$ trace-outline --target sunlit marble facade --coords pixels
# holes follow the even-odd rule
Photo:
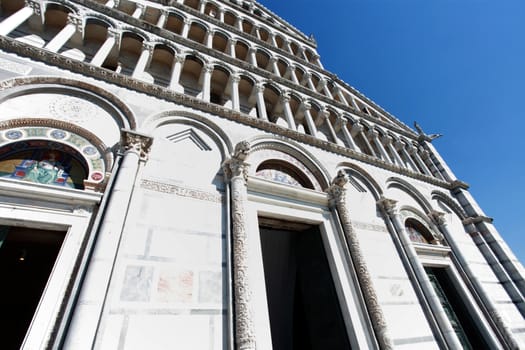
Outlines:
[[[10,324],[7,348],[42,349],[287,349],[291,348],[356,349],[525,349],[525,285],[523,268],[469,192],[467,184],[456,177],[432,145],[434,136],[413,130],[322,66],[315,42],[256,1],[188,0],[165,1],[1,0],[0,33],[0,263],[9,266],[8,285],[20,284],[2,293],[3,324]],[[39,251],[51,252],[40,258]]]

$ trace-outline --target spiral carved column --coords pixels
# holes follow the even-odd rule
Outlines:
[[[338,174],[327,191],[339,214],[343,229],[346,239],[352,260],[355,266],[359,282],[371,320],[373,328],[379,343],[381,349],[386,350],[395,349],[388,333],[387,325],[375,291],[371,277],[360,247],[358,238],[353,228],[346,202],[346,185],[348,182],[348,176],[344,171],[340,170]]]
[[[236,145],[235,151],[232,157],[224,162],[223,167],[225,174],[229,180],[231,188],[232,228],[233,268],[234,301],[235,309],[235,328],[236,348],[242,350],[256,350],[255,333],[252,317],[253,313],[251,307],[251,291],[248,278],[249,274],[248,269],[248,238],[245,211],[245,204],[247,196],[246,182],[248,165],[245,160],[250,148],[249,142],[242,142]]]

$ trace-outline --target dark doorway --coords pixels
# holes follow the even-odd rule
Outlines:
[[[490,349],[486,343],[482,334],[476,324],[470,313],[457,291],[455,286],[445,268],[441,268],[425,267],[425,270],[443,308],[447,317],[451,323],[454,330],[464,349]]]
[[[259,218],[265,278],[273,346],[273,350],[327,350],[350,349],[349,343],[335,288],[322,239],[319,227]]]
[[[0,276],[2,276],[2,286],[0,290],[0,328],[2,332],[2,349],[10,350],[20,348],[39,302],[64,238],[66,232],[44,230],[22,227],[0,226]]]

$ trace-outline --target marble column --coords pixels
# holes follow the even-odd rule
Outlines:
[[[208,1],[202,0],[200,2],[199,9],[199,11],[200,13],[204,13],[206,8],[207,2]]]
[[[144,4],[139,3],[135,3],[136,5],[136,7],[134,11],[131,16],[134,18],[140,19],[142,16],[146,7]]]
[[[409,166],[414,172],[419,172],[419,170],[417,166],[412,158],[408,153],[406,149],[407,145],[401,141],[397,140],[396,140],[394,144],[396,149],[400,152],[405,161],[405,165],[407,162]]]
[[[290,95],[289,92],[283,92],[280,96],[280,103],[282,104],[286,121],[287,121],[288,127],[293,130],[296,130],[295,119],[294,121],[294,116],[289,103],[290,99]]]
[[[281,76],[277,63],[277,58],[271,56],[266,67],[264,68],[268,71],[272,72],[279,77],[281,77]]]
[[[231,74],[230,78],[231,86],[232,107],[235,111],[240,111],[239,89],[239,83],[241,79],[240,76]]]
[[[182,66],[185,60],[185,56],[181,54],[175,54],[173,62],[171,74],[170,81],[168,88],[169,89],[177,91],[182,91],[183,89],[179,82],[182,69]]]
[[[248,277],[250,274],[248,264],[248,241],[247,222],[245,204],[247,201],[247,185],[246,187],[248,165],[245,160],[250,150],[250,144],[245,141],[236,145],[234,153],[230,159],[226,160],[223,164],[223,168],[226,178],[230,185],[231,197],[232,244],[234,303],[235,315],[234,313],[235,333],[235,348],[241,350],[256,350],[256,345],[255,329],[253,322],[253,312],[251,304],[252,294]]]
[[[420,146],[419,150],[423,161],[427,166],[432,174],[436,177],[440,179],[445,180],[440,171],[431,158],[429,152],[426,150],[421,146]]]
[[[236,58],[236,52],[235,47],[236,49],[237,40],[235,39],[229,38],[228,40],[226,53],[230,55],[231,57]]]
[[[358,237],[353,227],[349,212],[347,205],[346,190],[346,186],[349,180],[348,175],[342,170],[340,170],[330,186],[327,190],[330,200],[331,207],[338,213],[346,240],[350,255],[356,269],[359,283],[368,311],[373,328],[379,344],[382,350],[390,350],[394,348],[380,304],[364,257],[361,249]]]
[[[387,147],[390,152],[392,161],[395,165],[396,164],[401,167],[406,167],[404,163],[400,157],[396,149],[394,148],[393,143],[393,138],[386,134],[382,136],[382,138],[383,144]]]
[[[264,97],[264,92],[265,88],[264,84],[260,83],[258,83],[253,87],[255,88],[257,105],[259,119],[263,120],[268,121],[268,119],[265,102]]]
[[[156,24],[158,27],[163,28],[166,24],[167,19],[168,17],[168,13],[166,10],[162,9],[160,11],[160,15]]]
[[[377,203],[380,208],[383,212],[386,220],[392,223],[395,232],[391,232],[398,239],[394,239],[394,243],[405,253],[408,260],[407,262],[413,270],[416,279],[415,284],[419,284],[435,319],[446,343],[450,349],[461,349],[463,348],[451,324],[433,287],[430,282],[422,264],[419,259],[416,251],[410,239],[398,210],[396,201],[382,197]]]
[[[189,33],[192,21],[189,19],[185,19],[183,23],[184,23],[183,26],[181,33],[181,35],[182,37],[187,39],[188,37],[188,33]]]
[[[212,48],[213,44],[213,38],[215,34],[215,30],[208,30],[206,34],[205,44],[208,48]]]
[[[77,28],[81,29],[82,20],[80,16],[75,15],[71,14],[68,14],[67,25],[50,41],[46,44],[45,49],[46,49],[52,52],[58,52],[71,38],[77,32]]]
[[[371,136],[372,140],[376,146],[379,151],[380,155],[383,160],[387,162],[390,160],[387,153],[380,140],[378,131],[373,129],[369,129],[368,134]]]
[[[330,120],[330,114],[328,110],[324,109],[319,112],[320,119],[321,118],[326,125],[329,131],[333,143],[340,143],[340,141],[337,136],[333,126]]]
[[[456,242],[455,235],[449,231],[448,226],[444,217],[444,213],[436,211],[431,211],[428,215],[446,239],[459,263],[461,267],[474,287],[474,289],[488,311],[489,315],[496,325],[501,334],[511,349],[519,349],[519,346],[513,336],[512,331],[508,328],[499,312],[497,307],[485,290],[481,282],[472,268],[467,258],[464,256],[462,247]],[[498,346],[497,342],[490,347],[497,348]]]
[[[317,129],[314,122],[310,111],[311,107],[311,104],[307,101],[303,101],[301,104],[300,108],[303,113],[305,119],[311,136],[317,137]]]
[[[355,151],[359,151],[359,149],[357,145],[356,145],[350,132],[348,129],[348,120],[342,117],[339,117],[337,121],[341,130],[342,130],[344,136],[346,141],[349,148]]]
[[[0,35],[6,36],[30,18],[34,14],[40,15],[40,4],[35,1],[28,1],[25,6],[5,19],[0,23]]]
[[[418,151],[416,147],[412,145],[408,145],[407,149],[409,154],[414,160],[417,164],[418,165],[420,170],[418,171],[421,171],[426,175],[432,176],[431,172],[428,169],[424,163],[419,155]]]
[[[349,105],[340,87],[336,85],[334,89],[335,94],[338,96],[342,104],[346,105],[344,106],[349,106]]]
[[[145,71],[152,57],[154,49],[154,46],[150,43],[144,42],[142,47],[142,51],[140,56],[135,66],[134,70],[132,74],[132,77],[136,79],[140,79]]]
[[[113,29],[109,28],[107,31],[107,37],[105,41],[93,57],[90,63],[98,67],[102,66],[106,59],[117,42],[117,40],[120,40],[121,33]]]
[[[211,78],[212,74],[215,66],[206,64],[203,68],[203,79],[202,96],[202,100],[209,102],[210,100]]]
[[[250,47],[248,51],[248,57],[249,63],[256,67],[258,67],[257,65],[256,52],[256,48],[252,47]]]
[[[291,81],[292,81],[297,84],[299,84],[299,82],[295,72],[296,67],[295,66],[295,65],[290,64],[287,68],[285,75],[285,77],[290,77]]]

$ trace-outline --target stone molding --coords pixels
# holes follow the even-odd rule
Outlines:
[[[340,217],[351,258],[355,266],[357,276],[377,339],[382,350],[393,350],[394,346],[389,334],[386,321],[383,314],[367,265],[361,250],[359,241],[350,217],[346,199],[346,186],[349,180],[348,176],[345,171],[340,170],[332,182],[332,184],[327,190],[330,200],[332,206],[335,206]]]

